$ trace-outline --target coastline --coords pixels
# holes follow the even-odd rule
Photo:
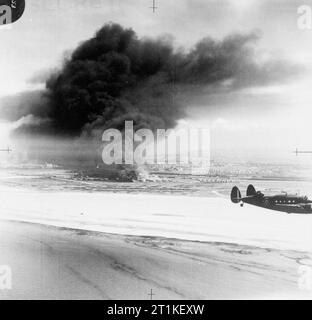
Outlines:
[[[298,266],[310,264],[312,253],[289,250],[267,249],[220,242],[198,242],[157,237],[145,237],[118,235],[82,230],[55,227],[38,224],[0,220],[0,265],[9,265],[12,269],[12,290],[0,290],[0,299],[147,299],[151,288],[156,295],[154,299],[265,299],[312,298],[312,292],[300,290],[298,286]]]
[[[154,195],[114,194],[102,192],[91,193],[85,192],[49,192],[14,190],[9,188],[1,192],[0,201],[0,219],[4,219],[37,223],[61,227],[135,236],[150,236],[209,242],[227,242],[266,248],[306,251],[312,252],[312,215],[299,215],[282,213],[247,205],[242,208],[221,197],[200,197],[169,195]]]

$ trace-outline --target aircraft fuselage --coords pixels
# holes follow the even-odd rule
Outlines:
[[[264,195],[261,191],[256,191],[251,184],[247,189],[246,197],[242,197],[240,192],[237,187],[232,188],[231,197],[232,202],[241,204],[241,207],[245,203],[272,210],[285,212],[289,213],[312,214],[312,207],[311,205],[312,201],[305,196],[301,196],[284,194],[272,195],[273,196]]]

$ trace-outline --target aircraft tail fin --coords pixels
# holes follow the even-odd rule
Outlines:
[[[241,200],[241,193],[239,189],[237,189],[239,188],[235,186],[232,188],[231,195],[231,201],[234,203],[239,203]]]
[[[246,195],[249,196],[251,196],[256,195],[256,191],[255,187],[251,184],[250,184],[247,189]]]

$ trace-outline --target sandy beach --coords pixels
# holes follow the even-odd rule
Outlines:
[[[19,222],[1,220],[0,225],[0,265],[9,265],[12,269],[12,290],[0,290],[0,299],[149,299],[148,293],[153,289],[154,299],[207,299],[310,298],[312,293],[298,289],[298,267],[310,262],[311,254],[292,250],[276,250],[226,243],[215,242],[207,243],[156,237],[144,237],[117,235]]]
[[[312,4],[294,0],[280,1],[191,0],[173,1],[148,0],[144,1],[0,0],[0,18],[1,40],[0,60],[2,80],[0,87],[0,300],[66,300],[131,300],[308,299],[312,299],[312,89]]]
[[[8,188],[0,188],[0,219],[12,220],[44,224],[53,226],[125,235],[173,238],[193,241],[234,243],[258,247],[289,250],[307,251],[312,252],[312,215],[287,214],[247,205],[242,208],[238,205],[233,204],[228,197],[202,197],[167,195],[111,193],[107,192],[47,192]]]
[[[229,199],[217,194],[213,197],[202,197],[170,195],[109,193],[105,192],[77,192],[28,190],[20,188],[1,187],[0,198],[0,266],[9,266],[12,271],[12,289],[0,290],[0,299],[150,299],[149,294],[152,288],[155,299],[265,299],[312,298],[312,291],[300,289],[298,284],[300,280],[300,266],[312,267],[312,215],[291,215],[251,206],[240,207],[231,203]]]

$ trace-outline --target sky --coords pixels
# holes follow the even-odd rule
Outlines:
[[[186,120],[197,126],[209,125],[212,131],[212,144],[215,148],[238,154],[239,158],[245,155],[273,155],[279,158],[292,158],[291,151],[295,148],[312,149],[312,128],[311,124],[312,80],[312,30],[300,30],[297,25],[298,14],[297,10],[300,5],[312,5],[312,1],[294,0],[178,0],[156,0],[156,13],[151,10],[152,0],[26,0],[26,9],[21,19],[8,28],[0,29],[0,66],[1,74],[0,97],[14,94],[27,90],[34,90],[43,86],[38,79],[52,69],[59,67],[66,55],[76,47],[78,43],[89,38],[103,25],[108,22],[117,22],[124,26],[133,28],[140,37],[155,37],[169,33],[173,38],[176,47],[190,48],[200,39],[207,36],[220,39],[230,34],[256,32],[261,36],[256,45],[256,52],[259,62],[270,58],[283,61],[296,66],[298,70],[277,82],[245,87],[229,92],[217,92],[200,100],[195,110],[192,105]],[[5,128],[0,126],[0,135],[4,136]]]

